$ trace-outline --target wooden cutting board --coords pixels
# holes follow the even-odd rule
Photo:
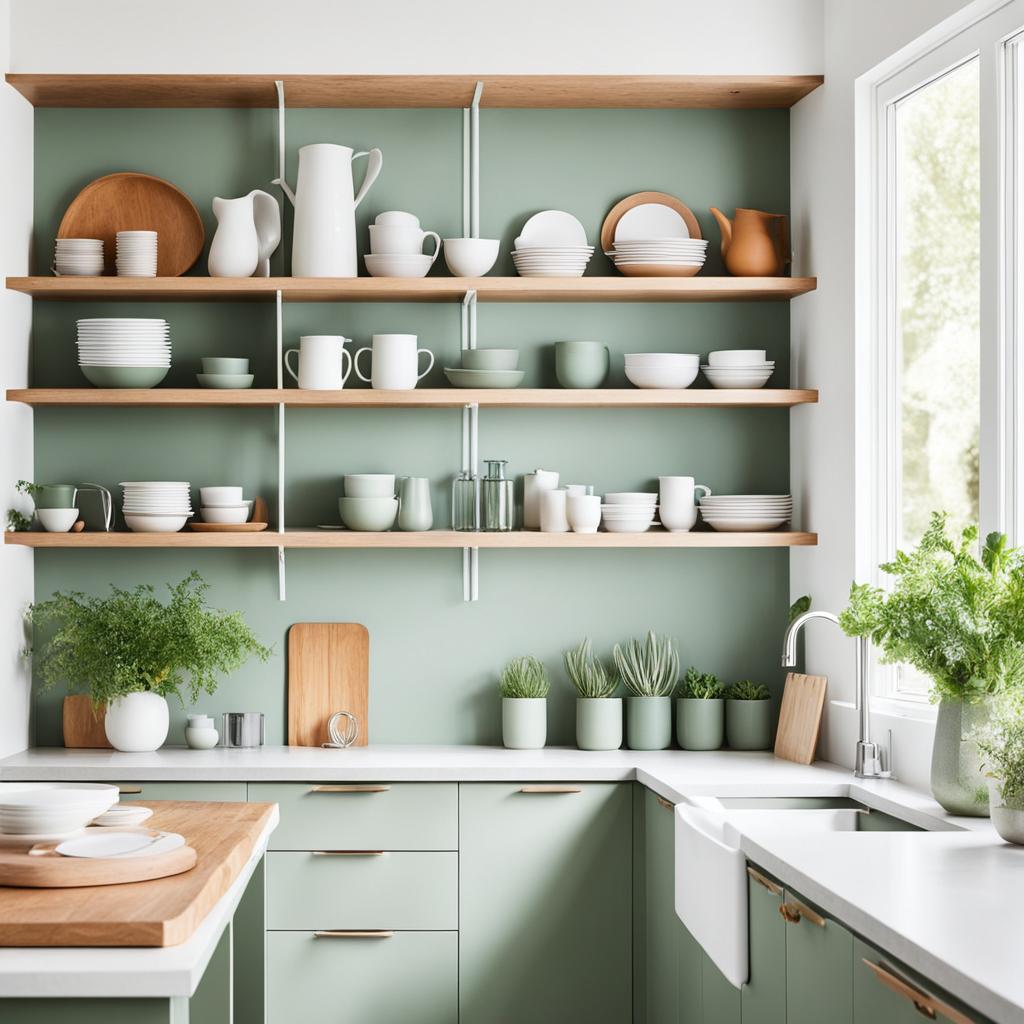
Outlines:
[[[814,761],[827,685],[827,677],[789,673],[786,679],[774,752],[776,757],[803,764],[810,764]]]
[[[368,741],[368,680],[369,636],[365,626],[355,623],[295,623],[288,631],[288,744],[302,746],[319,746],[329,739],[327,728],[329,717],[336,711],[348,711],[359,720],[359,735],[354,745],[365,746]]]
[[[91,699],[86,695],[70,695],[63,698],[62,711],[63,739],[65,748],[112,748],[106,737],[104,725],[105,715],[105,708],[94,709]]]

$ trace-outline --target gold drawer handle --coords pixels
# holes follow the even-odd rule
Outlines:
[[[538,793],[555,794],[577,794],[581,792],[581,787],[553,785],[528,785],[521,787],[520,792],[526,794]]]
[[[143,793],[143,787],[135,785],[123,785],[118,787],[120,795],[137,795]]]
[[[390,791],[391,785],[371,784],[342,784],[340,785],[315,785],[310,788],[310,792],[315,793],[377,793]]]
[[[660,796],[656,795],[656,800],[658,804],[662,807],[671,811],[675,811],[675,805],[669,801]]]
[[[797,924],[804,920],[819,927],[824,928],[827,923],[825,918],[796,901],[788,901],[780,904],[779,912],[788,923]]]
[[[934,1020],[940,1015],[954,1024],[975,1024],[972,1020],[952,1007],[933,996],[917,988],[881,964],[873,962],[865,958],[863,962],[883,985],[912,1003],[915,1009],[927,1019]]]
[[[321,930],[313,932],[314,938],[342,938],[365,939],[384,939],[394,937],[394,932],[390,930]]]
[[[372,857],[383,856],[386,851],[380,850],[320,850],[311,852],[313,856],[326,857]]]
[[[749,877],[774,895],[779,896],[783,896],[783,888],[771,880],[748,864],[747,871]]]

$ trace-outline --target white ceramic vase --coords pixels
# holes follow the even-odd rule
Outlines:
[[[149,752],[157,750],[166,740],[169,728],[169,708],[165,698],[155,693],[147,691],[131,693],[117,698],[107,706],[104,724],[107,739],[115,749],[125,752]]]
[[[542,749],[546,742],[547,698],[502,698],[502,727],[503,745],[510,749]]]
[[[208,261],[208,270],[211,277],[249,277],[258,271],[258,276],[269,276],[269,259],[280,243],[281,235],[280,207],[276,199],[261,190],[253,190],[248,195],[234,199],[214,198],[212,208],[218,223],[211,245]]]

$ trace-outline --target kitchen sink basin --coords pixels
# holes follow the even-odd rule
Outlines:
[[[721,797],[716,801],[731,819],[733,812],[739,812],[739,819],[749,824],[756,823],[760,827],[778,827],[793,831],[896,832],[921,832],[925,829],[846,797]]]

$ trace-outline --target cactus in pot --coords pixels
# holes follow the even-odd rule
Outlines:
[[[499,681],[499,689],[502,699],[502,733],[504,746],[510,749],[539,749],[544,747],[546,740],[546,699],[551,686],[544,665],[535,657],[524,656],[513,659],[502,672]]]
[[[742,680],[730,686],[726,692],[726,737],[729,748],[736,750],[768,750],[772,744],[772,710],[769,689],[762,684],[756,684],[748,680]]]
[[[676,724],[677,740],[681,748],[694,751],[719,749],[723,743],[725,727],[725,689],[713,673],[700,672],[694,667],[690,667],[684,677],[681,693],[676,703]]]
[[[678,650],[672,638],[659,636],[651,629],[643,640],[630,639],[624,645],[616,644],[613,650],[614,663],[627,691],[627,744],[632,749],[654,750],[667,748],[670,744],[672,731],[671,698],[677,684],[680,662]]]
[[[618,749],[622,743],[622,698],[615,696],[620,681],[614,670],[609,671],[601,661],[593,656],[590,639],[586,638],[574,648],[564,653],[564,662],[567,674],[576,691],[576,732],[578,748],[586,750],[603,750]]]

